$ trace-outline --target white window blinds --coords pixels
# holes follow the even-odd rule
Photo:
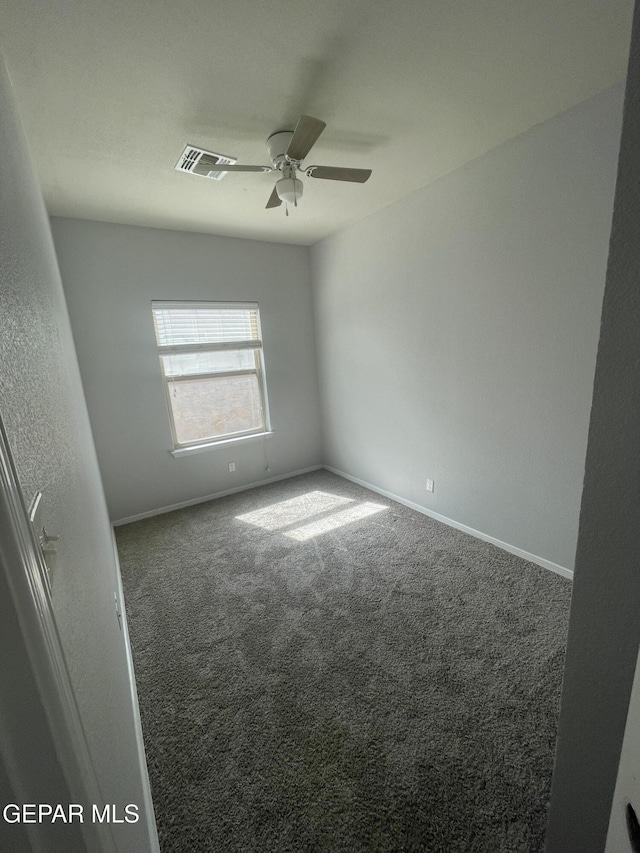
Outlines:
[[[241,343],[260,346],[260,335],[258,306],[249,304],[245,306],[233,305],[221,307],[199,307],[195,304],[171,307],[166,303],[152,303],[153,314],[158,345],[162,347],[176,347],[209,344],[213,350],[216,344]]]

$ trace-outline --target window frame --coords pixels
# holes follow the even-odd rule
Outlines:
[[[151,304],[154,333],[167,406],[174,453],[194,451],[249,438],[271,434],[271,427],[268,400],[259,304],[255,302],[190,301],[165,301],[153,300]],[[170,383],[255,374],[260,396],[260,407],[262,418],[262,427],[207,437],[196,441],[178,442],[171,396]],[[258,337],[236,341],[192,343],[165,345],[158,342],[155,310],[199,310],[255,311]],[[184,374],[166,375],[163,356],[197,353],[235,351],[253,351],[255,367],[221,371],[207,371]]]

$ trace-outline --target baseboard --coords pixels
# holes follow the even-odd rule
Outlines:
[[[571,580],[573,579],[573,570],[559,565],[477,530],[424,507],[387,490],[376,486],[366,481],[348,474],[331,466],[323,465],[324,469],[395,501],[460,531],[492,544],[510,553],[558,574]]]
[[[323,465],[316,465],[310,467],[279,475],[270,478],[221,491],[195,499],[191,499],[168,506],[162,507],[138,514],[113,521],[111,525],[115,527],[185,508],[226,496],[248,490],[271,483],[290,478],[322,469]]]

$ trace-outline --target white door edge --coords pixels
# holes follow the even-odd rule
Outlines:
[[[30,524],[3,424],[0,419],[0,569],[10,593],[21,635],[28,654],[31,670],[48,722],[54,748],[71,795],[75,803],[102,803],[103,799],[84,730],[45,583],[46,570],[41,552]],[[117,848],[110,824],[84,821],[81,828],[89,851],[99,853],[117,853]],[[21,786],[28,785],[28,779]]]

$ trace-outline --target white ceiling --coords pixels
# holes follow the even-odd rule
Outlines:
[[[305,244],[309,244],[390,203],[625,77],[634,0],[261,0],[0,0],[2,46],[50,214]],[[370,168],[374,173],[365,185],[305,179],[305,197],[287,219],[282,208],[264,209],[276,178],[270,174],[229,173],[220,183],[173,171],[186,143],[236,157],[240,163],[268,163],[265,139],[276,130],[292,129],[300,113],[318,116],[328,125],[305,163]]]

